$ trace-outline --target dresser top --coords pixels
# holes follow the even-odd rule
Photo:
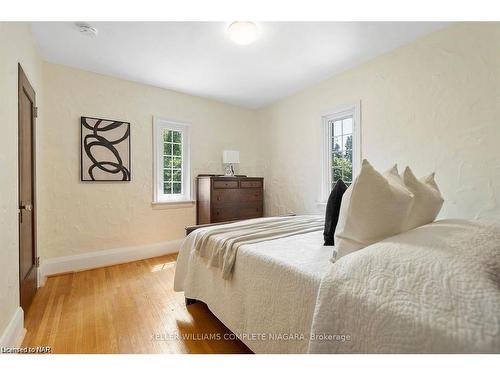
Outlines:
[[[235,176],[215,175],[199,175],[198,174],[197,179],[212,179],[229,181],[230,180],[244,180],[248,179],[257,180],[263,180],[263,177],[251,177],[239,175]]]

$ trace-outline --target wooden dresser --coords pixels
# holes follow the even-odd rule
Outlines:
[[[263,178],[257,177],[230,177],[201,175],[197,177],[197,224],[204,224],[263,217]]]

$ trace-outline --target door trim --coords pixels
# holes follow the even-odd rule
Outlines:
[[[38,288],[38,263],[37,259],[38,255],[37,246],[37,202],[36,179],[36,119],[37,115],[36,104],[36,94],[27,77],[22,68],[20,63],[18,63],[18,197],[17,199],[18,207],[20,206],[21,192],[21,121],[21,100],[23,93],[29,97],[33,103],[32,118],[32,160],[32,211],[33,223],[32,244],[34,253],[35,269],[31,272],[35,272],[36,282],[36,287]],[[22,287],[23,277],[21,267],[21,246],[20,215],[18,214],[18,236],[19,266],[19,302],[22,307]]]

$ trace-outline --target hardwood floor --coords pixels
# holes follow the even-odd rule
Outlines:
[[[27,313],[25,323],[27,332],[22,346],[50,346],[53,353],[250,353],[249,349],[240,341],[218,340],[216,336],[231,333],[208,309],[203,303],[197,303],[186,307],[184,303],[184,294],[173,292],[173,284],[176,255],[168,255],[160,257],[113,266],[52,277],[48,278],[45,286],[38,290],[32,305]]]

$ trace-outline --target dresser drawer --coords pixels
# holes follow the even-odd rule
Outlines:
[[[211,222],[219,222],[235,220],[240,219],[247,219],[260,217],[263,215],[262,204],[252,204],[254,205],[243,206],[245,207],[237,206],[228,206],[214,207],[212,213],[213,213]]]
[[[216,207],[212,209],[212,215],[211,222],[220,222],[234,220],[238,219],[238,207],[234,206],[231,206],[227,207]]]
[[[215,180],[214,182],[213,180],[213,185],[214,189],[234,189],[238,188],[238,181],[230,180],[232,181]]]
[[[226,205],[227,204],[237,204],[249,202],[261,202],[263,199],[263,193],[261,189],[217,189],[213,191],[212,201],[214,206]]]
[[[263,181],[261,180],[241,180],[240,183],[241,188],[262,188],[263,186]]]
[[[261,205],[257,205],[255,206],[241,207],[239,210],[239,216],[242,218],[247,219],[261,217],[263,214],[262,206]]]

